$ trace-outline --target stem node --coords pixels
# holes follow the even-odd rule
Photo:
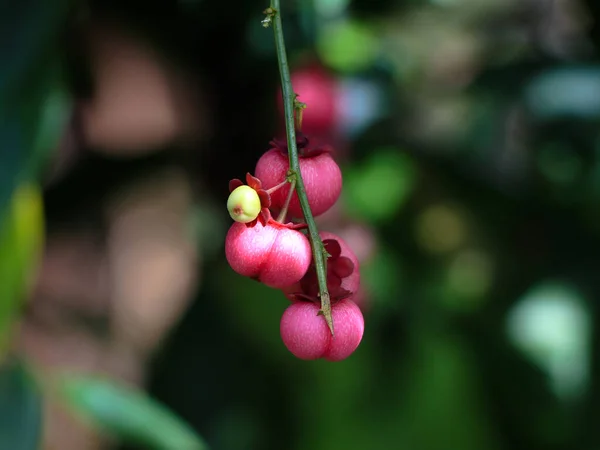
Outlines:
[[[262,12],[264,13],[266,17],[261,21],[262,26],[266,28],[268,28],[272,23],[277,11],[274,7],[269,7]]]

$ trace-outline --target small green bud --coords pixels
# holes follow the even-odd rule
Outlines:
[[[256,190],[246,185],[242,185],[231,192],[227,202],[227,208],[232,219],[237,222],[248,223],[256,219],[262,208],[259,196]]]

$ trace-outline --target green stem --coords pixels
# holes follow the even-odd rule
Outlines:
[[[308,227],[313,256],[316,268],[321,304],[320,312],[324,317],[332,334],[334,334],[334,326],[331,314],[331,308],[330,297],[327,289],[326,264],[326,253],[310,208],[303,180],[300,171],[296,141],[294,112],[295,94],[293,90],[287,58],[283,33],[279,0],[271,0],[270,9],[266,12],[274,31],[276,50],[281,78],[283,96],[290,169],[290,175],[296,179],[296,190],[304,217]]]
[[[288,210],[295,187],[296,183],[296,179],[295,176],[293,180],[292,178],[290,189],[283,207],[281,210],[279,215],[277,219],[278,222],[283,222],[285,219],[287,215]]]

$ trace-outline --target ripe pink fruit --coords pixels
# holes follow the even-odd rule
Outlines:
[[[225,250],[226,258],[233,270],[242,275],[256,279],[268,286],[281,289],[298,282],[305,274],[310,264],[312,256],[309,240],[301,233],[271,219],[265,223],[260,216],[252,225],[237,222],[233,223],[227,234],[225,242]]]
[[[349,300],[342,300],[332,304],[332,316],[334,323],[335,336],[332,337],[324,318],[318,314],[320,307],[314,302],[296,302],[291,304],[283,314],[280,325],[280,331],[283,342],[290,352],[300,359],[309,360],[324,358],[330,361],[340,361],[350,356],[356,349],[361,342],[364,331],[364,319],[360,310],[356,304]]]
[[[333,76],[321,66],[314,64],[294,71],[291,76],[291,80],[294,88],[294,92],[298,94],[298,100],[308,106],[303,110],[302,123],[302,130],[307,133],[312,134],[327,134],[331,132],[333,128],[337,126],[340,115],[338,108],[339,90],[336,78]],[[283,116],[283,100],[280,92],[278,98],[278,109]]]
[[[298,143],[300,171],[305,185],[306,192],[313,215],[317,216],[325,212],[334,205],[340,195],[342,187],[342,175],[340,169],[327,148],[320,148],[312,149],[308,147],[308,139],[299,136]],[[272,144],[276,147],[264,153],[257,163],[255,172],[256,176],[261,179],[264,189],[270,189],[285,180],[289,165],[287,150],[287,145],[273,140]],[[281,209],[285,202],[291,186],[287,185],[271,194],[271,207]],[[290,216],[298,218],[303,217],[297,193],[294,193],[289,204],[288,212]]]
[[[319,233],[327,251],[331,255],[327,260],[327,287],[332,300],[339,300],[345,298],[353,299],[353,296],[358,292],[360,285],[360,277],[359,262],[355,254],[346,242],[338,236],[329,232],[323,231]],[[283,289],[283,291],[290,300],[303,299],[318,300],[318,295],[319,289],[315,266],[313,262],[304,277],[297,283]]]

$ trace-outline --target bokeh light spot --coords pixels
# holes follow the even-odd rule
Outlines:
[[[346,20],[333,24],[323,29],[317,40],[317,49],[324,62],[332,68],[346,72],[354,72],[363,70],[371,66],[378,56],[379,50],[378,39],[374,31],[371,27],[364,23],[356,21]]]
[[[589,376],[589,356],[591,332],[591,318],[583,296],[571,285],[552,281],[536,286],[526,293],[508,314],[506,325],[509,337],[517,347],[527,355],[531,360],[548,373],[552,387],[555,393],[565,399],[577,398],[585,390]]]
[[[493,278],[493,262],[488,254],[479,249],[468,249],[460,252],[448,266],[446,284],[449,295],[445,296],[445,300],[453,309],[471,311],[481,305],[492,284]]]
[[[347,168],[344,172],[344,189],[342,193],[342,197],[346,211],[351,215],[372,222],[380,222],[394,217],[407,199],[412,191],[416,177],[416,171],[412,161],[408,156],[397,149],[376,149],[365,162]]]
[[[416,223],[416,238],[420,246],[430,253],[445,253],[455,250],[463,244],[466,239],[467,231],[464,219],[455,207],[447,204],[438,204],[429,207],[422,212],[417,218]]]

